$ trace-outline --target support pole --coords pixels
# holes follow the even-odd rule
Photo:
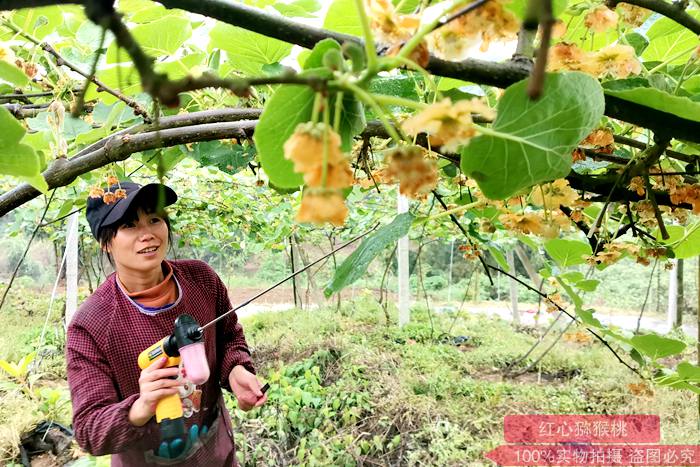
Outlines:
[[[65,320],[66,325],[70,323],[73,316],[77,309],[78,281],[79,228],[79,212],[74,212],[68,219],[66,231],[66,306]]]
[[[448,280],[448,290],[447,299],[448,305],[451,301],[452,278],[453,265],[454,247],[455,240],[453,238],[450,243],[450,254]]]
[[[518,299],[517,282],[511,278],[510,281],[510,291],[511,307],[513,322],[513,324],[517,326],[520,325],[520,318],[518,308]],[[514,249],[510,248],[507,252],[507,259],[511,274],[516,275],[515,264],[515,258]]]
[[[678,259],[671,259],[672,268],[669,271],[668,299],[667,318],[668,329],[673,330],[677,321],[678,305],[678,277],[677,275]]]
[[[408,235],[401,237],[398,241],[397,255],[398,267],[398,294],[399,326],[402,327],[410,322],[410,312],[409,308],[410,304],[409,273],[409,240]],[[408,199],[400,194],[398,194],[397,205],[397,209],[399,214],[407,212],[409,207]]]

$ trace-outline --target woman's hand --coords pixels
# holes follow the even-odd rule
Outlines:
[[[229,381],[232,391],[237,399],[239,408],[245,411],[248,411],[255,407],[263,405],[267,400],[267,395],[262,393],[261,389],[262,385],[256,376],[247,370],[243,366],[239,365],[234,367],[229,376]]]
[[[163,368],[167,358],[163,357],[154,362],[142,371],[139,378],[140,396],[134,403],[129,412],[129,422],[136,426],[143,426],[152,418],[155,413],[157,402],[162,398],[169,395],[176,394],[181,383],[172,377],[177,377],[179,371],[178,367]]]

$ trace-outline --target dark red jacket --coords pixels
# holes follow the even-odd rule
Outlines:
[[[113,274],[81,305],[68,328],[66,345],[68,377],[73,407],[73,427],[78,445],[93,455],[112,454],[112,466],[154,465],[146,461],[144,452],[158,448],[159,440],[158,427],[154,418],[142,427],[135,427],[128,420],[129,409],[139,395],[138,379],[141,371],[137,363],[139,353],[171,333],[176,316],[188,313],[203,325],[231,308],[226,288],[216,273],[200,260],[170,261],[181,288],[181,298],[175,307],[150,316],[138,310],[119,287]],[[244,334],[236,315],[233,313],[205,331],[204,339],[211,375],[209,381],[202,386],[201,411],[186,419],[187,427],[194,423],[210,426],[223,406],[221,387],[230,390],[228,376],[233,367],[240,364],[254,372]],[[218,417],[217,428],[205,445],[185,461],[173,465],[205,465],[209,467],[235,464],[235,451],[228,412],[224,409],[222,417]]]

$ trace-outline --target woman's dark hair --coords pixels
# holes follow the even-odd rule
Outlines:
[[[168,229],[168,245],[171,249],[173,240],[170,220],[166,211],[162,209],[158,210],[157,205],[157,200],[145,200],[140,203],[133,203],[120,220],[110,225],[101,227],[97,239],[102,249],[103,254],[106,254],[110,264],[114,267],[113,259],[110,254],[105,252],[105,248],[109,245],[116,235],[120,227],[126,224],[137,221],[137,213],[140,208],[147,214],[157,213],[164,221]]]

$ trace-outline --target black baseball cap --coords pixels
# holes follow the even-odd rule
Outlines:
[[[159,210],[176,202],[177,194],[168,186],[158,183],[152,183],[143,186],[132,182],[121,182],[110,187],[109,191],[114,192],[121,188],[126,192],[126,198],[119,198],[109,204],[104,203],[103,198],[88,198],[86,209],[86,216],[93,236],[97,239],[102,228],[114,224],[121,220],[137,199],[142,205],[145,201],[149,205],[158,205]]]

